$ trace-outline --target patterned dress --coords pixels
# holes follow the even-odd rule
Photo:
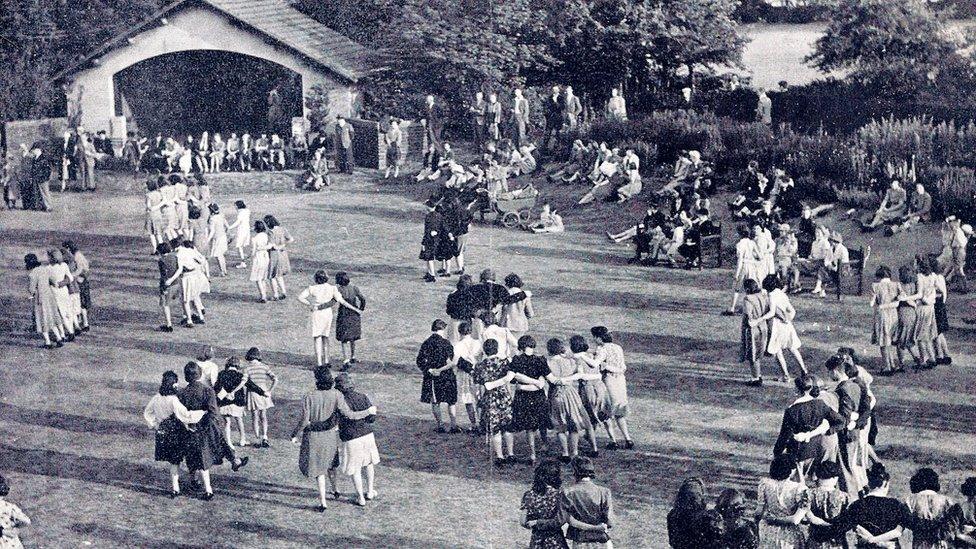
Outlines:
[[[19,538],[18,528],[25,525],[29,524],[30,520],[18,506],[5,500],[0,497],[0,548],[7,549],[22,549],[23,547]],[[561,547],[555,546],[546,545],[538,547]]]
[[[760,549],[794,549],[798,547],[804,547],[805,539],[802,527],[788,522],[789,518],[802,506],[806,489],[804,485],[790,480],[779,481],[764,477],[759,483],[757,494],[759,508],[763,510],[762,519],[759,524]]]
[[[568,545],[563,535],[561,528],[554,523],[557,514],[559,490],[547,485],[545,492],[540,494],[531,489],[524,493],[521,503],[521,509],[525,511],[528,521],[541,521],[532,530],[529,549],[568,549]]]
[[[895,344],[898,332],[898,313],[897,308],[879,309],[879,305],[884,305],[896,302],[900,286],[896,283],[886,278],[872,284],[872,304],[875,308],[874,317],[874,324],[872,338],[872,343],[879,346],[887,347]]]
[[[810,490],[810,509],[813,515],[828,522],[840,515],[850,504],[850,498],[848,494],[837,489],[829,490],[817,487]],[[837,534],[828,527],[821,527],[810,525],[807,549],[846,549],[848,546],[846,542],[846,533]]]
[[[513,398],[507,387],[502,386],[483,391],[478,401],[478,407],[480,411],[482,426],[491,433],[499,432],[512,421],[512,410]],[[508,360],[495,356],[483,360],[475,367],[472,377],[475,384],[480,386],[504,378],[508,371]]]

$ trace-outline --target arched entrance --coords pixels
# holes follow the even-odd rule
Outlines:
[[[126,116],[128,129],[139,129],[145,136],[161,132],[167,135],[199,134],[203,132],[272,133],[288,134],[292,117],[302,116],[302,76],[288,68],[263,59],[233,52],[214,50],[189,50],[160,55],[135,63],[113,75],[115,116]]]

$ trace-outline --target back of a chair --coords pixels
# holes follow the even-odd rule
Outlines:
[[[704,266],[720,268],[722,265],[722,223],[717,221],[714,225],[714,229],[710,234],[706,235],[701,238],[701,265]]]
[[[842,267],[839,273],[839,279],[837,288],[838,300],[841,294],[846,293],[853,295],[861,295],[863,288],[863,274],[865,263],[869,253],[869,247],[867,251],[862,247],[854,249],[849,249],[849,262]]]

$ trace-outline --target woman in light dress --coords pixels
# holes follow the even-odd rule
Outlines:
[[[173,182],[172,186],[175,197],[176,227],[175,232],[184,238],[189,238],[189,190],[185,178],[178,175],[172,175]]]
[[[391,119],[389,128],[383,137],[386,145],[386,167],[384,177],[385,179],[390,177],[392,171],[394,178],[399,177],[400,168],[402,164],[402,156],[400,143],[402,139],[402,131],[400,127],[400,121],[395,118]]]
[[[151,243],[151,253],[155,253],[157,247],[159,243],[166,241],[167,226],[162,213],[162,208],[164,207],[163,196],[161,192],[157,178],[150,178],[147,182],[147,191],[145,197],[145,209],[146,217],[145,228]]]
[[[174,239],[177,235],[178,224],[177,201],[176,190],[171,181],[166,176],[161,176],[158,180],[158,189],[161,195],[160,210],[163,226],[163,240],[168,242]]]
[[[612,415],[612,406],[609,393],[600,373],[599,365],[589,351],[589,346],[583,336],[575,335],[570,338],[569,344],[572,355],[577,364],[577,372],[580,396],[593,428],[588,433],[588,438],[592,448],[591,457],[598,457],[598,447],[596,441],[596,429],[600,426],[604,427],[610,439],[612,446],[607,447],[617,447],[617,442],[611,425],[609,421]]]
[[[361,315],[363,311],[349,303],[344,299],[336,287],[329,283],[329,278],[325,270],[318,270],[314,276],[314,284],[306,288],[298,297],[298,301],[310,309],[310,328],[317,366],[328,366],[330,361],[329,354],[329,340],[333,316],[333,311],[337,303],[354,311]]]
[[[595,340],[597,346],[593,360],[598,366],[603,378],[611,404],[611,420],[624,437],[623,449],[633,449],[635,445],[631,437],[627,420],[630,410],[625,373],[627,368],[622,347],[613,341],[613,336],[605,326],[596,326],[591,328],[591,334]],[[617,449],[619,445],[614,441],[608,444],[608,449]]]
[[[898,331],[896,340],[898,351],[898,361],[904,365],[906,351],[915,362],[915,369],[920,370],[923,365],[921,357],[918,351],[918,344],[921,325],[918,318],[917,309],[921,294],[918,290],[917,274],[912,267],[906,265],[899,268],[898,321]]]
[[[208,206],[210,213],[207,224],[208,254],[210,258],[216,258],[219,269],[219,276],[227,276],[227,271],[225,255],[228,250],[228,235],[229,225],[221,211],[218,204],[212,203]]]
[[[470,425],[469,432],[476,435],[478,431],[478,425],[475,394],[476,394],[471,375],[474,368],[483,358],[482,341],[472,335],[472,325],[470,321],[466,320],[457,324],[458,339],[453,343],[454,351],[454,361],[458,399],[465,407]]]
[[[956,546],[950,542],[955,536],[955,528],[947,527],[954,522],[950,517],[957,512],[953,510],[954,502],[950,497],[940,493],[941,489],[939,475],[931,468],[925,467],[919,469],[911,478],[909,484],[911,495],[906,497],[905,503],[912,518],[913,549],[950,549]]]
[[[254,228],[255,234],[251,242],[251,247],[252,265],[249,279],[256,284],[260,295],[258,303],[267,303],[267,285],[270,278],[270,251],[273,247],[270,241],[264,221],[260,220],[254,222]]]
[[[567,355],[564,342],[554,337],[547,342],[548,363],[552,376],[547,378],[550,384],[549,394],[550,406],[550,421],[557,434],[562,450],[560,461],[567,465],[578,453],[578,445],[580,433],[585,432],[593,440],[593,427],[586,412],[575,383],[579,378],[577,361]]]
[[[527,334],[529,330],[529,320],[534,316],[534,312],[531,299],[532,295],[530,291],[524,291],[526,298],[515,303],[504,305],[502,313],[502,325],[509,330],[512,336],[517,342],[520,337]],[[517,274],[512,273],[506,276],[504,280],[505,285],[510,294],[516,294],[522,291],[523,282]]]
[[[29,291],[33,304],[33,313],[35,329],[44,338],[45,348],[50,349],[63,346],[63,341],[65,337],[63,320],[58,311],[57,301],[52,284],[53,280],[53,274],[49,265],[45,265],[40,262],[35,254],[31,253],[24,256],[25,266],[28,272]]]
[[[761,479],[757,491],[757,508],[754,516],[759,525],[760,549],[794,549],[804,547],[806,541],[804,531],[800,524],[807,513],[809,496],[805,485],[789,479],[797,467],[794,458],[789,454],[782,454],[774,457],[769,469],[769,477]]]
[[[237,215],[235,220],[232,224],[228,225],[228,230],[235,230],[234,245],[237,249],[240,257],[240,262],[236,267],[242,269],[246,267],[246,254],[245,250],[251,245],[251,236],[250,232],[251,228],[251,212],[243,200],[237,200],[234,205],[237,210]]]
[[[170,496],[174,498],[180,496],[180,464],[184,459],[187,433],[186,426],[198,423],[207,412],[203,410],[190,411],[182,404],[177,396],[178,375],[172,371],[165,371],[158,391],[144,408],[143,415],[146,422],[155,432],[155,447],[154,458],[156,462],[168,462],[171,482]]]
[[[209,172],[218,173],[221,171],[222,163],[226,147],[226,145],[222,138],[221,134],[219,132],[214,134],[213,141],[209,157]]]
[[[733,298],[730,308],[724,313],[727,317],[734,315],[740,292],[744,291],[743,283],[747,280],[752,279],[758,283],[762,282],[761,272],[761,255],[756,241],[749,237],[749,229],[744,225],[739,225],[737,229],[740,239],[736,246],[737,264],[734,279]]]
[[[759,283],[755,279],[746,278],[743,283],[745,294],[743,301],[743,312],[741,324],[740,343],[740,362],[749,362],[751,375],[750,386],[762,386],[762,358],[765,354],[769,335],[769,321],[762,319],[769,311],[769,299],[767,294],[761,290]]]
[[[886,266],[881,264],[874,275],[876,280],[872,285],[872,294],[871,305],[874,311],[872,343],[879,346],[883,367],[880,375],[887,376],[902,370],[895,351],[898,329],[898,301],[899,285],[891,280],[891,270]]]
[[[295,240],[287,229],[272,215],[265,215],[264,221],[268,230],[269,239],[273,247],[270,251],[269,258],[269,276],[274,300],[283,300],[287,298],[285,278],[291,271],[290,261],[287,246]]]
[[[211,292],[209,277],[209,266],[207,260],[199,251],[195,249],[190,241],[184,241],[182,245],[177,247],[174,251],[177,258],[177,269],[171,278],[166,281],[167,288],[180,279],[185,317],[185,326],[192,327],[195,323],[204,324],[205,309],[202,302],[202,294]]]
[[[69,286],[74,279],[61,251],[53,248],[47,251],[52,289],[57,304],[57,308],[64,330],[66,341],[73,341],[77,330],[81,326],[73,313]]]
[[[769,299],[769,311],[759,320],[764,321],[770,321],[769,340],[767,344],[766,352],[775,357],[783,372],[783,381],[789,383],[791,379],[783,351],[789,351],[793,356],[800,367],[801,373],[805,375],[807,371],[800,350],[802,344],[799,338],[793,323],[796,312],[783,288],[783,284],[775,274],[766,277],[763,281],[763,289],[767,292]]]
[[[936,366],[936,354],[934,344],[938,335],[935,314],[935,305],[938,293],[936,275],[932,270],[926,258],[917,257],[918,273],[917,279],[919,298],[916,312],[919,325],[918,332],[918,346],[920,356],[926,368],[930,369]]]
[[[759,252],[760,261],[757,275],[760,281],[765,279],[766,276],[775,273],[775,256],[776,244],[769,229],[757,224],[753,229],[753,237]]]

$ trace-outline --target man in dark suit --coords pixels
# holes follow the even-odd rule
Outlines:
[[[426,104],[424,114],[425,118],[421,120],[421,124],[425,127],[425,149],[430,143],[440,144],[443,127],[443,112],[440,106],[436,104],[433,94],[426,97]]]
[[[484,151],[484,147],[486,138],[486,121],[487,105],[482,92],[476,92],[474,103],[469,109],[472,117],[472,123],[474,131],[475,142],[479,153]]]
[[[352,174],[355,165],[354,161],[353,148],[354,128],[344,118],[340,117],[336,121],[335,140],[338,166],[340,173]]]
[[[543,152],[548,152],[552,140],[557,139],[563,125],[562,108],[562,100],[559,86],[553,86],[551,95],[545,100],[544,109],[544,113],[546,126],[543,144]]]

